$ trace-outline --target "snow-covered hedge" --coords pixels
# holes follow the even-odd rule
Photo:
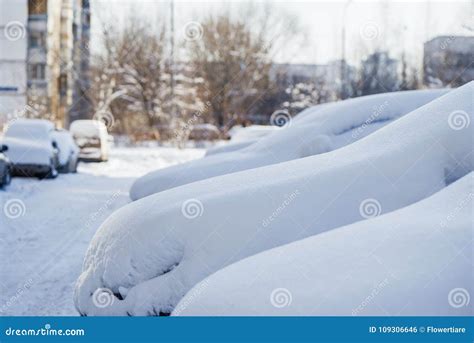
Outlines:
[[[472,215],[474,195],[474,173],[471,173],[430,197],[405,208],[368,220],[356,223],[261,253],[238,262],[215,273],[194,287],[175,308],[174,315],[318,315],[328,316],[335,315],[349,316],[364,315],[378,316],[393,315],[424,316],[473,315],[472,307],[468,306],[467,297],[474,292],[474,275],[471,271],[473,230]]]
[[[182,165],[154,171],[138,179],[132,186],[130,190],[130,198],[134,200],[171,188],[212,177],[319,154],[334,150],[358,140],[411,111],[446,93],[448,90],[424,90],[381,94],[357,98],[335,103],[316,106],[302,112],[293,120],[289,118],[275,118],[279,122],[288,121],[284,128],[263,138],[247,147],[233,152],[214,155]]]
[[[86,315],[151,315],[171,312],[183,296],[196,284],[214,272],[230,264],[257,253],[370,217],[375,213],[387,213],[424,199],[473,170],[474,164],[472,112],[473,82],[437,99],[357,142],[329,153],[209,179],[161,192],[124,206],[105,221],[90,244],[75,292],[75,303],[79,312]],[[97,306],[98,296],[109,295],[110,302],[105,306]],[[345,121],[353,116],[347,111]]]

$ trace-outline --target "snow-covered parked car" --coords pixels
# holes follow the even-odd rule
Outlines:
[[[409,316],[472,316],[472,306],[452,306],[455,293],[460,297],[474,293],[474,281],[469,262],[472,253],[474,172],[467,175],[431,196],[410,206],[330,231],[323,235],[317,235],[257,254],[218,271],[194,287],[175,308],[173,315],[238,316],[335,316],[384,316],[388,315]],[[249,298],[248,289],[253,293]]]
[[[360,139],[385,126],[391,122],[444,94],[448,90],[421,90],[380,94],[356,98],[338,102],[314,106],[300,113],[284,127],[248,146],[232,152],[212,155],[205,158],[151,172],[136,180],[130,190],[130,198],[134,200],[178,186],[216,176],[283,162],[336,150]]]
[[[474,170],[474,126],[467,123],[474,121],[472,99],[474,81],[420,107],[379,130],[372,129],[371,134],[342,148],[326,153],[203,180],[155,194],[124,206],[109,217],[97,231],[87,251],[82,273],[77,282],[74,297],[76,307],[82,315],[147,315],[170,314],[188,291],[211,274],[231,264],[261,252],[340,227],[400,209],[422,200],[441,190]],[[346,110],[342,116],[333,116],[326,125],[352,127],[361,119]],[[99,307],[94,304],[105,295],[109,306]],[[420,234],[420,244],[425,250],[430,238]]]
[[[74,173],[77,171],[77,167],[79,156],[79,149],[74,140],[72,135],[69,131],[61,129],[57,129],[52,133],[53,137],[57,144],[59,152],[58,155],[58,165],[59,163],[58,171],[62,173]]]
[[[8,146],[6,145],[0,145],[0,188],[2,188],[11,183],[11,165],[10,160],[6,157],[4,153],[8,150]]]
[[[99,162],[108,160],[109,150],[109,137],[106,126],[102,121],[92,120],[77,120],[72,122],[69,129],[76,143],[80,147],[79,159],[86,161],[97,161]]]
[[[278,126],[270,125],[250,125],[252,126],[244,127],[240,126],[231,128],[228,133],[231,137],[230,142],[225,144],[216,146],[211,148],[206,151],[206,156],[209,156],[221,153],[229,152],[239,150],[244,148],[256,142],[260,139],[269,134],[275,132],[275,130],[280,129]]]
[[[58,174],[58,153],[57,144],[52,135],[54,131],[54,125],[51,121],[40,119],[18,119],[9,124],[4,132],[3,143],[9,147],[6,153],[12,164],[13,176],[21,176],[45,178],[55,178]]]

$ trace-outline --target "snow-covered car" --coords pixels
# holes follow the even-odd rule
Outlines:
[[[54,129],[54,125],[51,121],[40,119],[19,119],[14,121],[6,127],[3,138],[3,144],[7,145],[8,149],[6,153],[12,164],[13,176],[21,176],[45,178],[55,178],[58,174],[58,153],[57,144],[52,136]]]
[[[11,183],[11,164],[8,158],[9,157],[6,157],[4,153],[8,150],[8,146],[6,145],[1,145],[0,148],[0,188],[2,188]]]
[[[61,173],[74,173],[77,171],[77,167],[79,156],[79,149],[74,140],[72,135],[69,131],[61,129],[53,131],[52,135],[57,144],[59,152],[58,155],[58,160],[59,164],[58,171]]]
[[[317,235],[266,251],[235,263],[213,274],[194,287],[176,307],[172,315],[193,316],[199,315],[214,316],[335,316],[382,316],[395,313],[402,316],[427,316],[472,315],[472,306],[452,306],[453,302],[448,300],[448,296],[454,289],[458,295],[473,294],[474,288],[473,272],[468,272],[470,256],[468,242],[472,242],[473,226],[472,220],[474,176],[472,172],[431,196],[404,208],[330,231],[323,235]],[[248,297],[248,289],[252,289],[252,296]]]
[[[326,235],[328,231],[391,212],[421,201],[474,171],[474,136],[472,96],[474,81],[415,109],[379,130],[373,129],[365,138],[330,152],[211,178],[167,190],[123,206],[106,220],[96,232],[86,255],[82,273],[77,282],[74,297],[76,307],[82,315],[148,315],[169,314],[188,291],[211,274],[229,265],[261,252],[316,235]],[[342,117],[333,116],[325,125],[351,127],[360,119],[345,111]],[[430,237],[420,234],[407,238],[406,243],[416,238],[429,255],[438,253],[430,247]],[[452,238],[467,251],[473,246],[467,246],[463,234]],[[99,307],[94,304],[104,296],[109,298],[107,307]],[[399,282],[411,282],[410,274]],[[459,255],[459,249],[452,249],[453,257]],[[446,216],[447,227],[451,228],[450,216]],[[466,206],[453,199],[457,207]],[[391,236],[377,235],[389,241]],[[331,249],[322,243],[319,249]],[[443,281],[451,278],[449,273],[443,277]],[[364,240],[376,238],[366,234]],[[418,217],[410,216],[416,225]],[[427,213],[436,214],[436,207]],[[354,131],[345,132],[351,137]]]
[[[324,153],[338,149],[359,140],[405,115],[410,112],[446,93],[445,89],[410,91],[388,93],[366,96],[333,103],[314,106],[300,113],[284,127],[248,146],[231,152],[213,155],[178,166],[173,166],[151,172],[137,179],[130,189],[130,198],[134,200],[175,187],[212,177],[273,164]]]
[[[230,142],[225,144],[216,146],[211,148],[206,151],[206,156],[209,156],[217,154],[239,150],[244,148],[256,142],[269,134],[274,132],[278,129],[281,129],[277,126],[271,125],[250,125],[252,126],[244,127],[240,126],[231,128],[228,133],[231,137]]]
[[[102,121],[92,120],[77,120],[72,122],[69,129],[76,143],[80,149],[79,156],[79,160],[90,161],[97,161],[99,162],[108,160],[109,150],[109,136],[106,125]]]

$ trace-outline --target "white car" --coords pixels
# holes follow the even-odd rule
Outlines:
[[[57,144],[59,151],[58,158],[59,164],[58,171],[62,173],[75,173],[77,170],[77,166],[79,158],[79,148],[76,144],[71,133],[69,131],[61,129],[62,130],[55,130],[52,135]]]
[[[4,133],[3,144],[9,147],[5,153],[12,163],[13,176],[21,176],[45,178],[55,178],[58,174],[58,153],[57,144],[53,137],[54,125],[51,121],[39,119],[18,119],[9,124]]]
[[[76,143],[80,147],[79,159],[87,161],[107,161],[109,152],[109,137],[106,126],[103,122],[95,120],[76,120],[70,124],[70,130]]]

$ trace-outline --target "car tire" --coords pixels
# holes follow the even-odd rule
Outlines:
[[[74,159],[76,160],[72,160],[69,162],[69,166],[68,171],[70,173],[77,173],[78,159]]]
[[[48,172],[41,174],[37,177],[40,179],[55,179],[58,175],[59,174],[57,168],[53,166],[51,166]]]
[[[11,174],[11,170],[9,169],[8,168],[2,178],[0,186],[0,188],[3,188],[11,183],[11,178],[12,178]]]

